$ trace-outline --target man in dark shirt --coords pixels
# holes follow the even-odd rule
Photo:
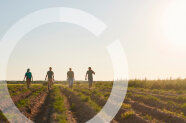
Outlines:
[[[50,66],[49,70],[46,75],[45,79],[46,81],[48,76],[48,91],[52,88],[53,88],[54,74],[54,72],[53,72],[51,67]]]
[[[89,89],[91,89],[93,81],[93,73],[95,76],[95,72],[90,68],[92,67],[89,67],[87,73],[86,71],[85,80],[87,80],[87,75],[88,75]]]
[[[74,73],[70,67],[69,70],[67,73],[67,79],[69,82],[69,88],[71,88],[72,90],[74,78]]]

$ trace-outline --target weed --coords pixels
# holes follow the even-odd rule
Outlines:
[[[185,116],[186,114],[186,103],[184,103],[181,107],[184,114]]]
[[[146,115],[143,116],[143,118],[147,120],[152,121],[154,119],[152,117],[146,114]]]
[[[121,118],[126,119],[127,119],[134,115],[134,111],[132,110],[128,110],[130,111],[127,111],[121,114]]]
[[[131,105],[129,104],[123,103],[122,106],[122,108],[126,109],[130,109],[131,107]]]
[[[70,110],[74,110],[76,107],[76,106],[73,102],[70,107]]]
[[[61,95],[61,93],[59,87],[54,87],[54,88],[51,95],[54,100],[52,104],[52,107],[53,105],[55,112],[56,110],[56,120],[57,120],[61,123],[67,123],[66,116],[67,118],[66,114],[66,110],[67,110],[64,103],[64,99]]]

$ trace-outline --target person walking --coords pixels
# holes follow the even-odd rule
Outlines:
[[[73,89],[71,88],[73,88],[74,76],[74,71],[73,73],[72,68],[69,68],[69,71],[67,73],[67,79],[69,82],[69,88]]]
[[[29,90],[31,83],[32,80],[33,82],[33,78],[32,73],[31,73],[29,68],[28,67],[26,74],[25,72],[24,80],[23,80],[24,82],[26,78],[27,89],[28,88]]]
[[[53,88],[54,76],[54,72],[52,71],[52,67],[50,67],[49,70],[46,75],[45,79],[46,81],[48,76],[48,87],[47,91],[48,91]]]
[[[89,88],[90,89],[91,89],[93,81],[93,73],[95,76],[95,72],[90,68],[92,67],[88,67],[88,71],[87,71],[85,76],[85,80],[87,80],[87,76],[88,76]]]

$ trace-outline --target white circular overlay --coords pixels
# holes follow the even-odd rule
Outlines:
[[[1,73],[0,80],[4,80],[0,82],[0,98],[1,96],[0,105],[0,109],[6,117],[10,122],[22,122],[26,123],[27,122],[31,123],[33,122],[23,115],[15,105],[12,100],[9,94],[6,81],[7,65],[9,58],[14,48],[21,38],[28,33],[34,29],[45,24],[53,23],[58,22],[62,22],[74,24],[82,27],[86,29],[92,33],[97,37],[102,34],[107,27],[103,22],[94,16],[88,13],[78,9],[61,7],[56,7],[54,8],[50,8],[39,10],[28,15],[24,17],[11,27],[7,33],[5,34],[0,43],[0,73]],[[114,73],[114,81],[112,90],[109,98],[107,102],[100,112],[95,116],[87,122],[90,123],[97,123],[110,122],[115,116],[119,110],[124,100],[127,91],[128,83],[128,66],[126,57],[123,49],[121,45],[119,40],[116,40],[108,46],[107,45],[107,50],[110,55],[112,61]]]

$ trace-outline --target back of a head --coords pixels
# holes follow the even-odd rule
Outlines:
[[[71,69],[73,68],[69,68],[69,71],[73,70]]]
[[[52,68],[52,67],[50,67],[49,69],[51,72]]]
[[[30,69],[28,67],[27,72],[30,72]]]
[[[91,70],[91,67],[88,67],[89,70]]]

